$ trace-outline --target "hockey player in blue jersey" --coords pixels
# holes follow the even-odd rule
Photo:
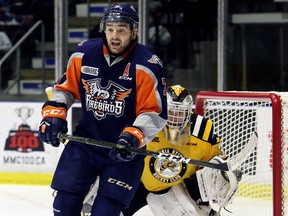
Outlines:
[[[138,24],[139,20],[136,10],[130,4],[114,4],[109,7],[100,24],[100,30],[104,33],[105,37],[92,39],[80,43],[69,59],[66,71],[53,87],[53,97],[43,105],[42,112],[43,117],[39,127],[39,135],[43,142],[50,144],[56,147],[60,144],[56,134],[60,132],[64,133],[68,132],[66,119],[67,111],[75,101],[81,101],[82,109],[82,116],[73,134],[85,137],[117,143],[125,147],[130,146],[141,148],[151,141],[158,132],[165,126],[167,117],[166,86],[162,62],[154,53],[144,46],[137,43]],[[127,207],[131,201],[139,184],[144,164],[144,157],[119,149],[108,149],[71,141],[69,141],[63,151],[54,174],[51,187],[57,191],[53,204],[54,216],[79,216],[82,208],[82,203],[90,187],[98,176],[100,180],[99,189],[92,210],[92,215],[103,216],[115,216],[120,214],[121,209]]]

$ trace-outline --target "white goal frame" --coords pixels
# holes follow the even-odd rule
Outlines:
[[[195,100],[195,109],[196,113],[212,119],[217,134],[217,126],[222,128],[221,124],[237,124],[237,122],[223,123],[221,119],[216,119],[212,113],[217,111],[216,104],[221,104],[225,101],[229,101],[223,105],[223,110],[230,108],[234,109],[237,103],[237,109],[242,109],[241,106],[247,103],[248,105],[247,109],[250,109],[252,105],[259,106],[256,104],[266,103],[271,105],[272,111],[272,156],[273,160],[272,167],[272,178],[271,183],[272,190],[271,205],[272,211],[274,216],[288,216],[288,200],[287,189],[288,181],[287,183],[288,169],[287,161],[288,155],[288,102],[288,93],[272,92],[226,92],[202,91],[197,93]],[[221,133],[217,135],[221,137]]]

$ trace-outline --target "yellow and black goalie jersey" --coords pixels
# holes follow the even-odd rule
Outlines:
[[[167,153],[188,158],[199,160],[208,161],[213,157],[222,153],[219,149],[219,138],[213,134],[213,125],[212,121],[194,113],[192,113],[190,123],[182,132],[177,141],[177,145],[173,144],[166,139],[164,129],[158,133],[156,137],[147,145],[147,149],[163,153]],[[176,162],[148,156],[145,159],[145,167],[142,176],[142,181],[147,190],[154,192],[160,191],[181,183],[184,179],[188,178],[196,172],[199,167],[195,165]]]

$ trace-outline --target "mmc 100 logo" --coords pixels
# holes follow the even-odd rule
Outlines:
[[[5,149],[3,150],[9,150],[16,151],[24,153],[27,153],[35,151],[44,151],[44,148],[43,143],[40,139],[38,135],[38,131],[34,131],[30,129],[32,128],[27,124],[27,120],[30,118],[34,111],[32,108],[25,107],[21,107],[16,109],[15,110],[15,111],[18,116],[22,121],[22,123],[18,126],[17,130],[11,130],[10,129],[8,138],[6,140],[5,145]]]

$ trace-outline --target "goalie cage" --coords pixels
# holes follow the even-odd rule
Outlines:
[[[288,216],[288,114],[288,93],[272,92],[223,92],[201,91],[196,96],[195,104],[196,106],[196,113],[203,115],[213,120],[215,128],[215,133],[221,137],[221,147],[230,158],[237,154],[244,146],[253,131],[257,131],[259,137],[257,145],[255,149],[244,163],[240,167],[243,173],[242,180],[239,187],[239,192],[232,204],[227,206],[227,210],[231,211],[232,214],[222,209],[221,215],[259,215]]]

